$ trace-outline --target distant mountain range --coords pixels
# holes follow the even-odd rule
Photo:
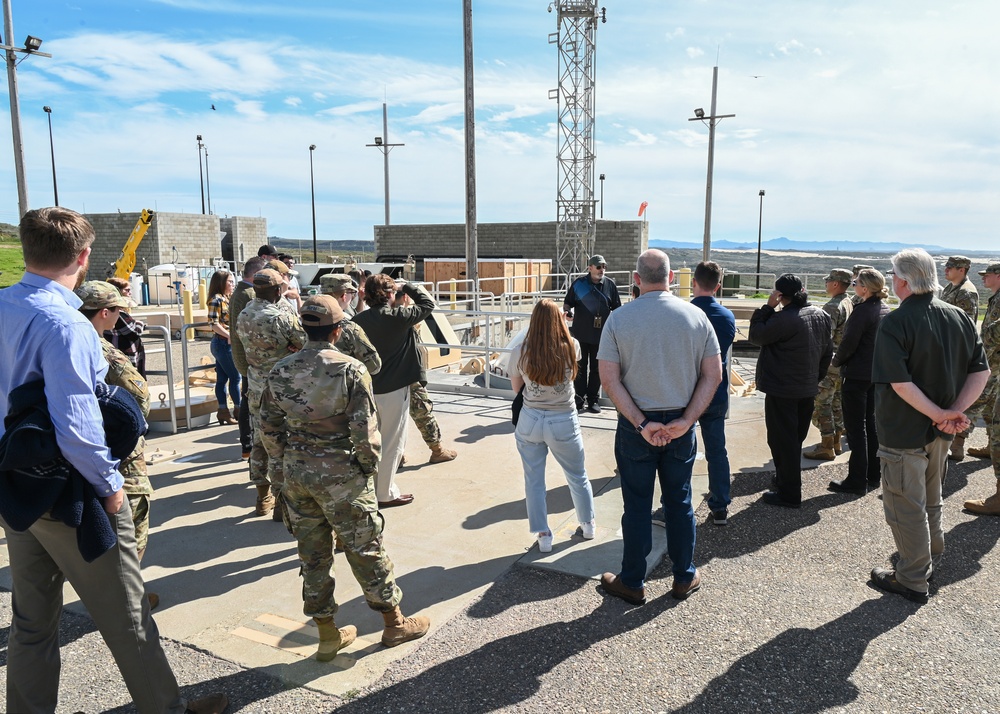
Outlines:
[[[951,247],[932,245],[918,245],[894,242],[845,241],[798,241],[783,237],[762,241],[761,250],[784,251],[796,251],[814,253],[840,252],[845,253],[895,253],[905,248],[920,247],[933,254],[964,254],[970,256],[992,256],[996,253],[977,251],[972,251]],[[740,242],[725,240],[712,241],[713,248],[756,252],[757,248],[756,241]],[[649,247],[699,249],[703,247],[702,242],[658,240],[649,240]]]

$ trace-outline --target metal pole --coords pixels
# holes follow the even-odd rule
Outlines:
[[[196,135],[199,158],[199,169],[200,189],[202,208],[202,213],[206,214],[205,197],[204,178],[202,164],[202,135]]]
[[[716,101],[718,70],[717,65],[713,70],[713,77],[710,120],[709,121],[709,138],[705,218],[703,248],[703,261],[710,261],[712,190],[714,155],[715,127],[717,122],[716,117]]]
[[[604,188],[605,174],[601,173],[599,177],[600,183],[600,218],[603,219],[604,192]]]
[[[51,114],[52,114],[52,109],[48,106],[43,106],[43,111],[47,114],[50,138],[50,147],[53,181],[54,201],[54,205],[58,207],[59,205],[56,171],[56,165],[54,151],[54,145]]]
[[[318,263],[317,240],[316,214],[315,201],[313,158],[313,153],[317,146],[313,144],[309,146],[310,170],[311,198],[312,210],[312,230],[313,252],[314,263]]]
[[[467,278],[471,281],[473,296],[473,309],[478,311],[480,307],[478,272],[478,238],[476,192],[475,149],[475,122],[472,0],[463,0],[465,111],[465,152],[466,166],[465,170],[466,194],[466,248]]]
[[[19,219],[29,210],[29,204],[24,165],[24,157],[21,133],[19,106],[16,72],[16,55],[14,49],[6,49],[6,56],[10,103],[11,120],[19,210]],[[3,0],[4,28],[4,38],[8,47],[13,48],[13,27],[11,9],[11,0]]]
[[[761,239],[762,235],[762,210],[763,198],[765,195],[765,190],[761,189],[759,192],[760,201],[759,224],[757,253],[756,274],[756,290],[759,291],[761,249],[762,243]]]
[[[208,214],[210,215],[213,213],[212,209],[210,189],[209,157],[207,146],[203,146],[204,150],[205,170],[205,180],[207,199]]]
[[[383,151],[384,157],[384,197],[385,205],[384,209],[385,215],[385,225],[390,225],[390,202],[389,179],[389,142],[387,126],[387,105],[383,102],[383,133],[385,148]]]

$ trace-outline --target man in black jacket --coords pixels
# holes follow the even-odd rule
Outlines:
[[[749,335],[750,341],[761,348],[757,364],[757,389],[765,394],[765,418],[768,442],[776,472],[776,489],[765,492],[761,500],[771,505],[798,508],[801,502],[801,447],[809,428],[815,396],[833,355],[831,318],[824,311],[808,303],[808,297],[799,278],[791,274],[784,274],[778,278],[765,306],[757,309],[751,317]],[[780,303],[782,310],[775,310]]]
[[[611,312],[621,306],[617,285],[614,280],[605,276],[606,262],[602,255],[593,255],[588,262],[588,274],[576,279],[570,286],[564,300],[564,312],[572,321],[570,331],[580,344],[581,352],[577,375],[574,384],[577,409],[581,412],[585,409],[596,414],[602,412],[598,402],[601,388],[597,356],[604,325]]]

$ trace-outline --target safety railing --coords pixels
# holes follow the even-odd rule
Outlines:
[[[192,421],[191,398],[189,376],[190,373],[188,349],[189,340],[186,338],[188,334],[187,330],[202,327],[207,327],[211,324],[207,322],[188,323],[181,326],[181,332],[182,338],[181,342],[182,346],[181,352],[182,360],[184,399],[186,426],[189,432],[192,428]]]
[[[164,402],[169,401],[169,409],[172,434],[177,434],[176,401],[174,391],[174,378],[172,360],[172,342],[170,330],[167,326],[146,324],[144,331],[149,331],[160,334],[163,338],[165,357],[165,370],[147,370],[147,375],[166,376],[167,380],[165,399],[161,396],[160,401],[161,407],[166,406]]]

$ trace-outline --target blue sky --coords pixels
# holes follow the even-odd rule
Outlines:
[[[30,203],[35,207],[53,202],[48,127],[42,105],[51,105],[61,204],[89,212],[137,211],[141,208],[200,213],[197,133],[209,148],[212,208],[220,215],[263,215],[273,236],[312,239],[308,146],[313,143],[319,239],[370,239],[383,217],[382,157],[366,144],[382,133],[381,103],[389,103],[389,140],[407,144],[390,154],[392,223],[460,223],[464,221],[463,62],[461,2],[189,0],[12,0],[15,42],[35,34],[54,58],[28,57],[17,68]],[[916,0],[789,2],[610,0],[597,36],[596,172],[606,174],[604,218],[633,219],[647,200],[651,239],[700,240],[703,231],[708,130],[687,118],[710,105],[712,65],[720,64],[718,112],[737,114],[717,128],[714,188],[713,239],[756,240],[760,189],[764,188],[763,238],[898,241],[1000,251],[1000,94],[995,77],[1000,51],[993,35],[1000,22],[1000,4],[983,2],[932,3]],[[479,222],[554,220],[556,191],[556,105],[546,97],[557,84],[556,49],[547,42],[557,23],[544,0],[474,0]],[[17,200],[9,129],[0,143],[0,221],[17,222]],[[9,104],[2,102],[3,125],[9,127]]]

